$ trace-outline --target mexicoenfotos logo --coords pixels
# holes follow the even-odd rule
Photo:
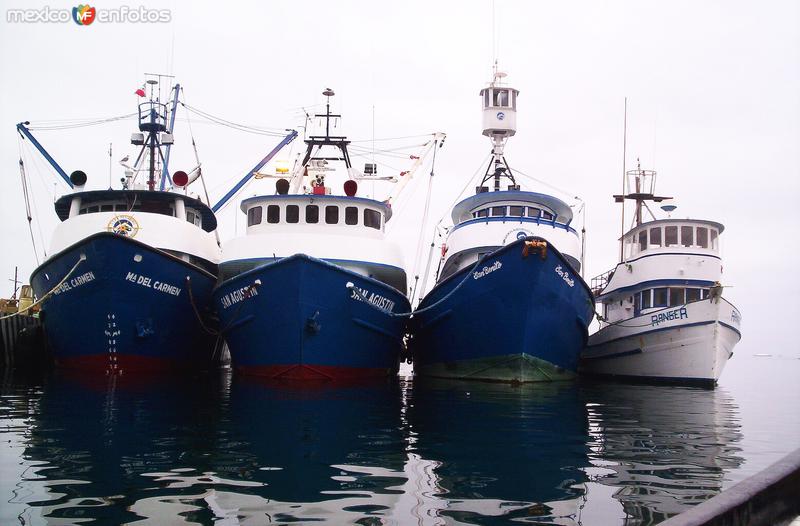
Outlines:
[[[72,19],[78,26],[87,26],[92,24],[96,21],[100,23],[169,23],[172,19],[170,9],[149,9],[143,6],[134,7],[126,6],[105,9],[92,7],[88,4],[81,4],[71,9],[62,9],[45,6],[39,9],[6,9],[6,22],[11,23],[69,23]]]
[[[96,8],[92,7],[88,5],[80,5],[72,9],[72,17],[75,22],[79,25],[90,25],[95,19],[96,12]]]

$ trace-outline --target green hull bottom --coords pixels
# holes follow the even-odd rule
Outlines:
[[[566,370],[540,359],[527,354],[515,354],[445,363],[429,364],[421,364],[415,363],[414,370],[416,375],[430,377],[517,383],[538,382],[565,381],[573,380],[578,376],[575,372]]]

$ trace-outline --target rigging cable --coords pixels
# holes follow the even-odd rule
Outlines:
[[[419,269],[421,265],[422,250],[423,244],[423,235],[426,224],[427,225],[431,199],[434,176],[436,153],[442,143],[437,139],[435,142],[428,187],[423,216],[420,227],[419,239],[415,256],[414,271],[414,286],[412,290],[410,301],[412,305],[417,291],[417,286],[419,279]]]
[[[183,102],[179,102],[186,110],[204,118],[217,124],[241,131],[254,134],[282,137],[285,135],[285,131],[276,129],[271,130],[266,128],[260,128],[253,126],[236,123],[235,122],[220,118],[202,110],[195,108]]]
[[[20,154],[19,163],[20,174],[22,183],[23,195],[30,236],[32,244],[37,265],[39,265],[39,259],[32,227],[32,218],[30,202],[27,186],[24,164]]]
[[[70,129],[94,126],[131,118],[137,116],[138,112],[108,118],[92,120],[77,120],[55,121],[42,121],[41,125],[28,124],[27,129],[34,131],[40,131],[59,130]],[[44,124],[48,122],[65,122],[62,124]]]

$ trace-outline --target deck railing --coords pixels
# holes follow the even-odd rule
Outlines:
[[[599,295],[602,291],[608,284],[612,277],[616,268],[615,267],[591,279],[590,283],[590,287],[592,292],[595,296]]]

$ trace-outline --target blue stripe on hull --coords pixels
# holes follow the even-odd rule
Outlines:
[[[547,254],[543,260],[536,251],[523,258],[524,239],[499,249],[485,258],[478,268],[461,271],[442,282],[427,295],[419,306],[420,310],[445,298],[432,309],[415,314],[411,322],[412,334],[412,349],[416,371],[424,375],[435,370],[436,377],[451,364],[467,361],[509,358],[525,355],[553,367],[554,371],[576,372],[579,354],[586,344],[588,327],[593,311],[592,295],[585,283],[566,262],[562,255],[548,243]],[[476,371],[469,378],[498,380],[497,373],[489,370],[484,376]],[[456,290],[470,271],[470,277]],[[459,373],[453,372],[452,377],[464,377]],[[496,270],[483,272],[498,264]],[[565,277],[574,283],[571,287]],[[513,377],[506,380],[522,380]]]
[[[223,282],[214,292],[214,304],[219,314],[222,330],[229,347],[234,367],[257,374],[274,375],[270,372],[295,366],[323,368],[334,376],[336,371],[372,374],[381,371],[386,374],[396,370],[405,332],[405,318],[389,316],[366,302],[381,305],[395,313],[407,312],[411,309],[407,298],[395,289],[380,282],[306,255],[295,255],[259,267]],[[248,290],[258,279],[260,283],[251,295]],[[366,295],[353,298],[359,291],[365,291]]]
[[[128,238],[108,233],[100,233],[89,237],[57,254],[40,266],[30,278],[37,297],[41,297],[61,281],[83,254],[86,258],[60,288],[43,303],[41,315],[46,336],[57,363],[67,366],[103,369],[112,368],[127,370],[185,367],[194,368],[209,365],[216,338],[203,330],[192,308],[186,278],[190,276],[193,297],[199,311],[206,316],[215,280],[213,275],[164,252]]]

